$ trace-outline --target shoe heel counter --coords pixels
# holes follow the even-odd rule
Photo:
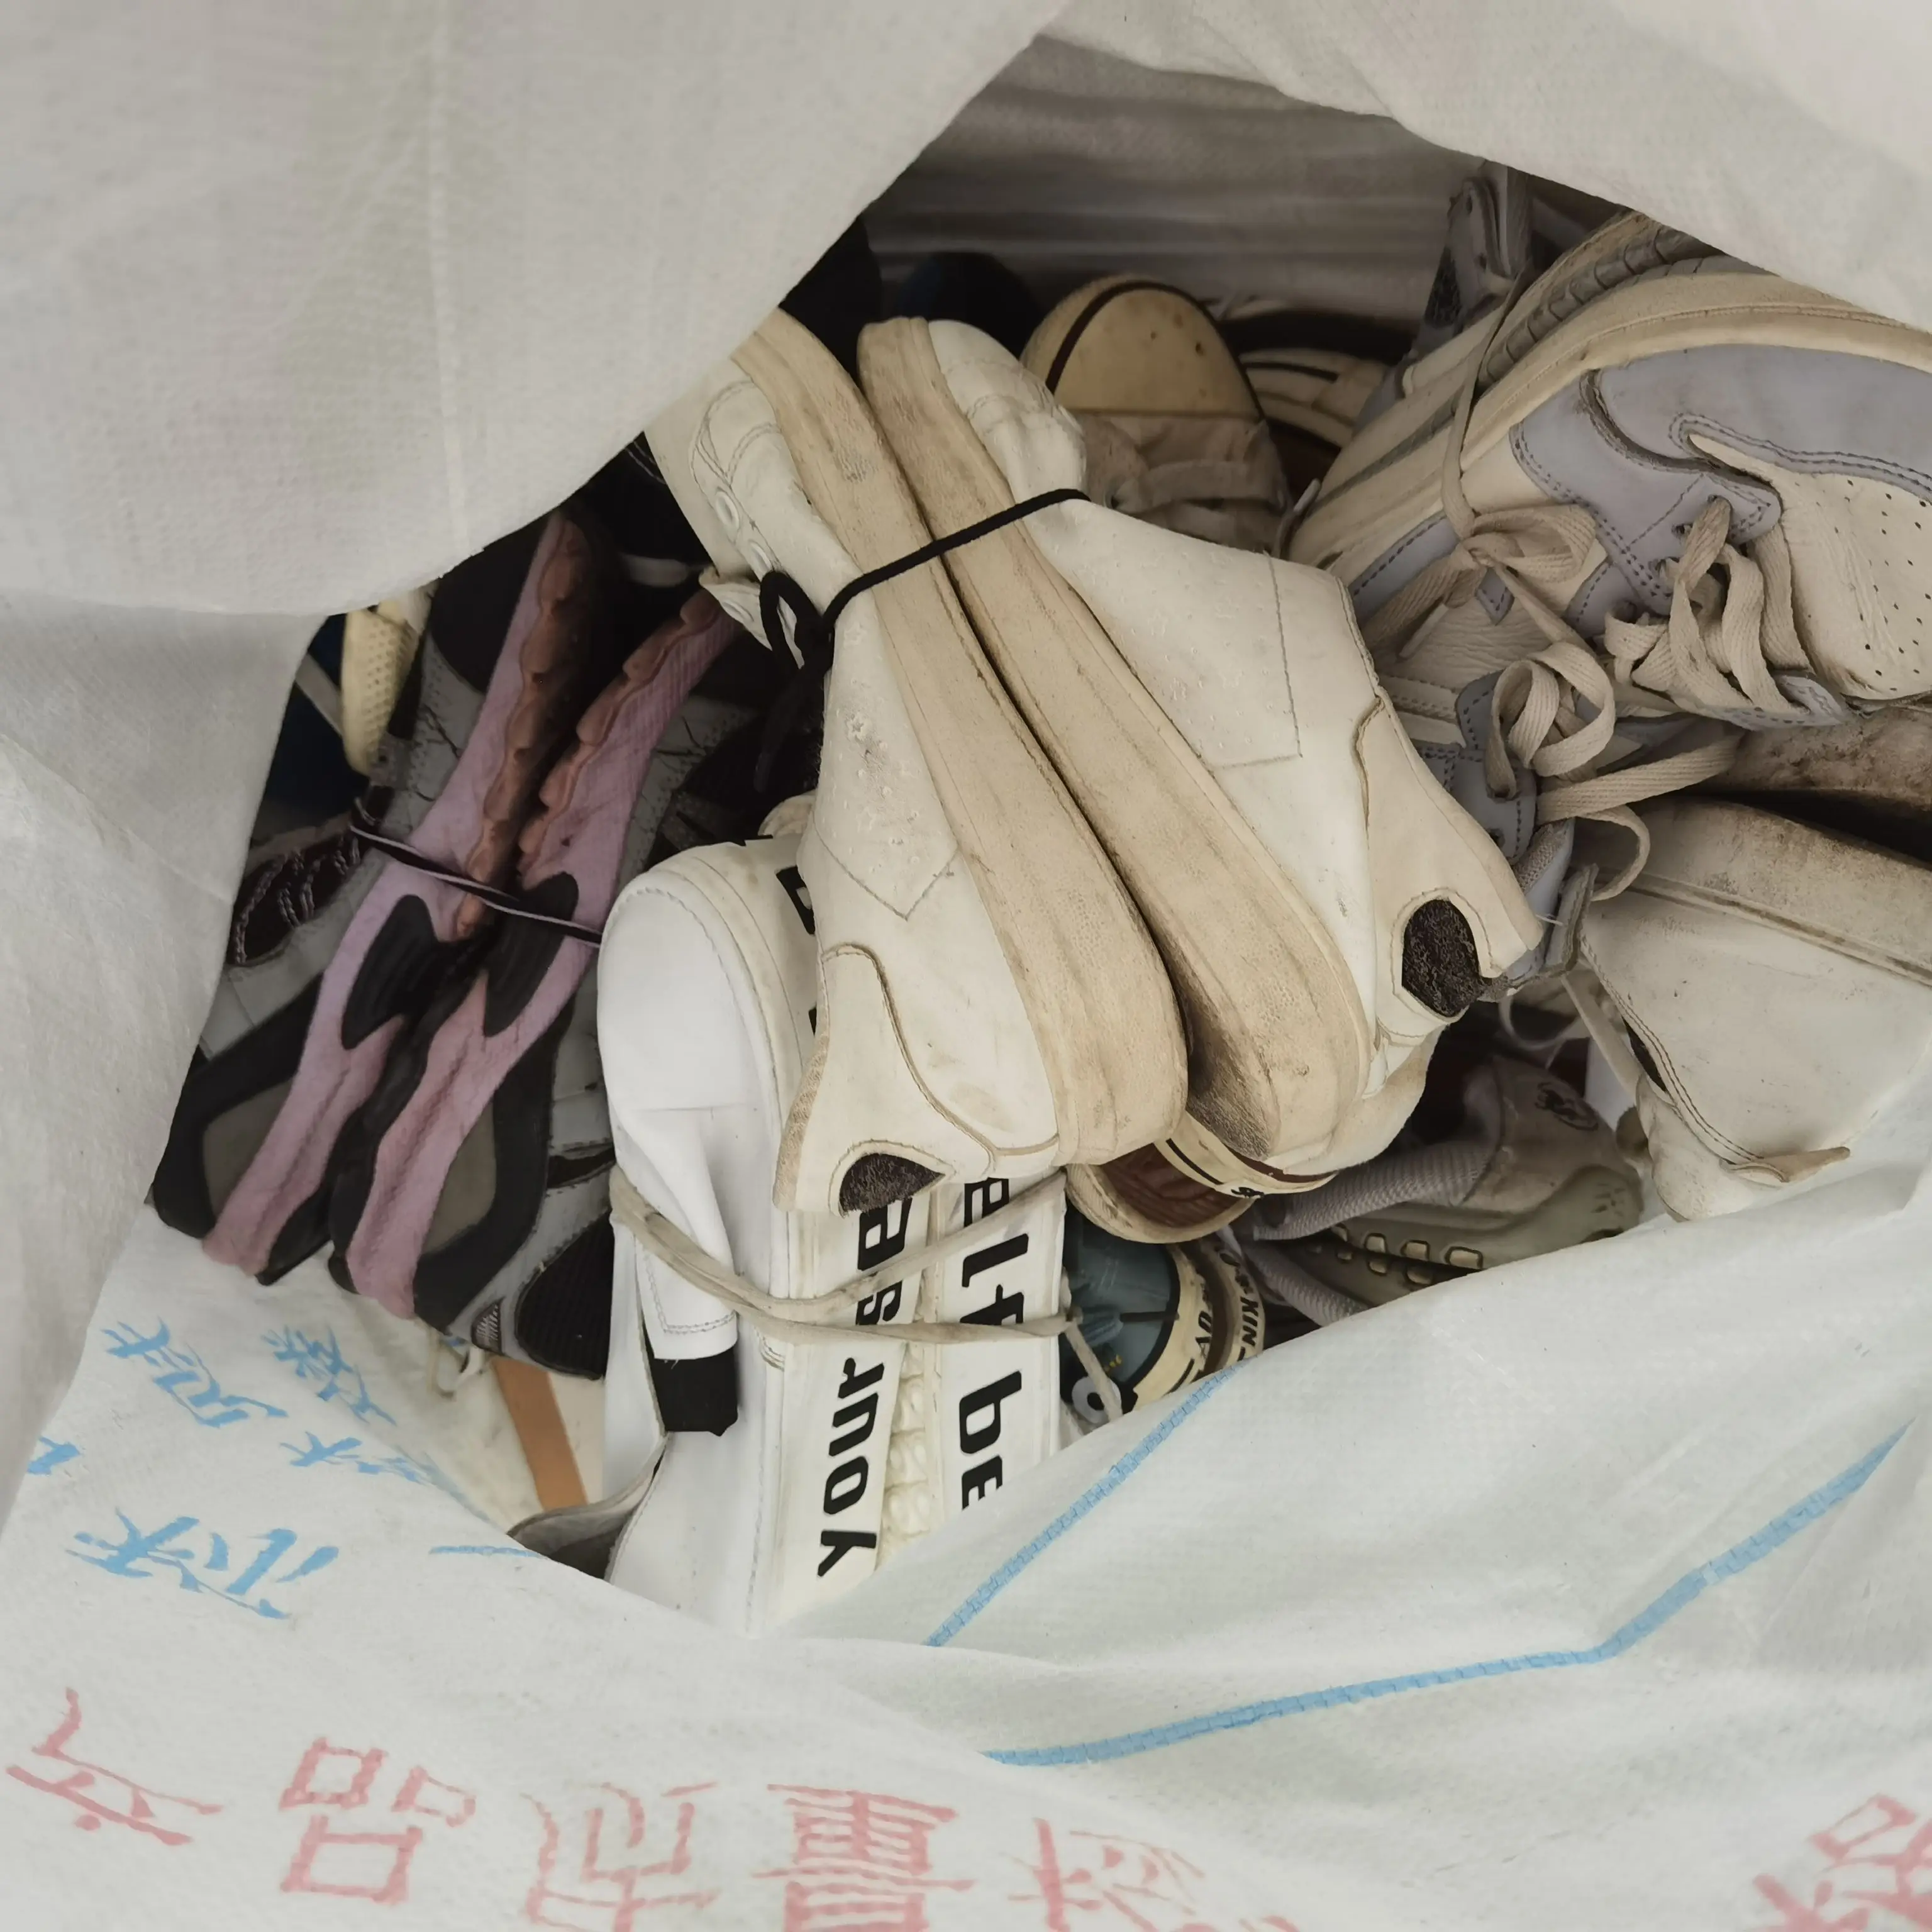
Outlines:
[[[1475,984],[1459,988],[1470,997],[1542,941],[1543,929],[1502,855],[1486,835],[1434,778],[1403,732],[1385,698],[1379,697],[1358,729],[1357,751],[1367,804],[1376,926],[1380,946],[1378,1022],[1387,1036],[1411,1043],[1431,1036],[1459,1015],[1421,997],[1410,931],[1411,922],[1432,902],[1444,902],[1459,914],[1474,951],[1466,967],[1451,964],[1440,976],[1444,982],[1472,978]]]
[[[862,947],[836,946],[820,956],[820,1000],[814,1050],[782,1137],[774,1188],[776,1204],[794,1211],[837,1214],[846,1174],[868,1154],[890,1155],[957,1180],[981,1180],[992,1172],[994,1150],[956,1123],[937,1103],[914,1070],[878,962]]]

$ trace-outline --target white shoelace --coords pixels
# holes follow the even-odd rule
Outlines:
[[[1789,545],[1775,526],[1747,553],[1730,543],[1730,504],[1720,496],[1708,502],[1688,530],[1682,560],[1672,568],[1672,606],[1666,618],[1609,619],[1603,653],[1594,650],[1550,600],[1552,592],[1577,581],[1597,538],[1594,518],[1582,507],[1553,503],[1476,514],[1462,484],[1462,452],[1486,343],[1472,356],[1450,435],[1442,484],[1443,512],[1458,541],[1373,615],[1364,629],[1372,651],[1398,643],[1403,658],[1420,646],[1437,612],[1466,604],[1492,572],[1548,641],[1544,649],[1506,668],[1496,680],[1485,754],[1485,779],[1496,796],[1515,796],[1520,769],[1557,782],[1538,787],[1538,822],[1583,818],[1619,825],[1637,842],[1635,859],[1594,896],[1615,897],[1640,872],[1648,856],[1648,834],[1630,806],[1718,776],[1735,759],[1742,713],[1754,724],[1821,722],[1823,710],[1796,701],[1775,680],[1779,671],[1816,680],[1795,628]],[[1596,769],[1613,735],[1620,698],[1627,715],[1655,718],[1682,712],[1710,718],[1726,728],[1714,742],[1606,773]]]
[[[1740,712],[1754,712],[1764,724],[1815,722],[1815,712],[1787,694],[1773,674],[1780,671],[1813,680],[1816,676],[1795,628],[1790,550],[1781,526],[1774,526],[1745,553],[1729,542],[1732,506],[1720,496],[1707,503],[1687,532],[1682,560],[1674,568],[1671,608],[1666,619],[1607,620],[1604,649],[1611,662],[1620,696],[1632,711],[1661,706],[1736,723]],[[1721,589],[1712,572],[1721,567],[1726,583]]]
[[[896,1281],[916,1280],[926,1268],[980,1246],[1030,1208],[1042,1192],[1064,1186],[1060,1173],[1014,1194],[970,1224],[917,1249],[912,1249],[820,1294],[796,1298],[774,1297],[716,1259],[645,1199],[620,1168],[611,1170],[610,1182],[611,1217],[683,1280],[714,1297],[758,1332],[789,1343],[848,1343],[854,1339],[946,1345],[1010,1341],[1017,1336],[1066,1340],[1112,1420],[1120,1414],[1119,1394],[1082,1334],[1063,1270],[1060,1312],[1052,1317],[1000,1324],[918,1320],[884,1323],[862,1334],[848,1318],[861,1302]]]
[[[1249,427],[1238,447],[1226,447],[1217,454],[1185,455],[1151,461],[1124,426],[1102,412],[1080,417],[1092,452],[1095,436],[1115,443],[1114,462],[1121,448],[1132,448],[1137,468],[1107,483],[1097,497],[1109,508],[1215,543],[1238,548],[1252,548],[1266,524],[1272,526],[1274,539],[1270,554],[1279,554],[1286,514],[1284,479],[1265,418]],[[1188,418],[1173,418],[1172,423],[1180,430],[1207,433],[1211,442],[1228,444],[1220,418],[1202,424]]]

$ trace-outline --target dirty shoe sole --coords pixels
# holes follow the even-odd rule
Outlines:
[[[940,802],[986,910],[1034,1036],[1054,1104],[1058,1160],[1106,1159],[1136,1144],[1137,1123],[1172,1124],[1183,1101],[1185,1058],[1172,992],[1160,957],[1114,867],[986,658],[942,569],[930,565],[889,580],[871,592],[891,665]],[[782,314],[770,320],[733,358],[770,402],[811,504],[861,570],[876,568],[924,547],[931,536],[864,400],[826,350]],[[778,1162],[780,1192],[794,1198],[812,1117],[829,1097],[824,1072],[838,1018],[827,1013]]]
[[[945,561],[990,658],[1096,832],[1149,924],[1180,1000],[1190,1041],[1190,1111],[1238,1154],[1264,1161],[1276,1150],[1320,1140],[1363,1086],[1371,1046],[1360,1002],[1344,960],[1318,919],[1126,662],[1084,602],[1048,562],[1022,523],[950,554]],[[935,528],[960,528],[1012,505],[1012,490],[954,399],[923,322],[900,320],[867,330],[860,348],[862,380],[894,452]]]

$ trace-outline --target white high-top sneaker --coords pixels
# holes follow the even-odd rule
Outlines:
[[[820,1212],[880,1206],[935,1179],[1010,1178],[1068,1162],[1110,1158],[1168,1130],[1183,1106],[1185,1048],[1162,964],[1113,867],[987,662],[940,567],[928,563],[854,598],[842,616],[825,691],[824,749],[815,808],[799,859],[815,909],[822,989],[816,1042],[778,1154],[776,1187],[781,1204]],[[649,429],[663,475],[716,564],[719,601],[742,611],[758,580],[782,571],[822,611],[854,578],[922,548],[931,536],[863,400],[823,346],[781,314]]]
[[[1340,586],[1323,574],[1203,542],[1083,502],[1048,507],[946,558],[989,656],[1126,880],[1166,959],[1190,1040],[1189,1115],[1161,1144],[1182,1170],[1233,1190],[1268,1190],[1365,1160],[1387,1144],[1419,1094],[1428,1048],[1444,1024],[1540,940],[1540,928],[1496,849],[1423,766],[1378,688]],[[963,325],[902,320],[877,326],[861,338],[862,377],[893,448],[934,526],[954,529],[1082,477],[1080,432],[1036,380],[988,338]]]
[[[1932,337],[1754,269],[1641,214],[1615,220],[1558,261],[1496,320],[1474,326],[1405,371],[1406,394],[1351,440],[1294,534],[1289,553],[1346,582],[1389,694],[1443,773],[1486,752],[1491,790],[1527,797],[1541,822],[1612,816],[1642,838],[1628,806],[1721,770],[1742,730],[1829,722],[1932,689]],[[1506,681],[1480,693],[1481,724],[1462,715],[1459,698],[1496,673]],[[1495,721],[1505,728],[1508,758],[1481,744]]]
[[[917,1197],[843,1216],[775,1209],[771,1186],[787,1118],[821,1028],[814,903],[800,875],[799,838],[788,835],[677,854],[628,887],[611,913],[600,961],[599,1030],[620,1173],[612,1180],[616,1230],[606,1462],[609,1484],[629,1496],[570,1516],[624,1522],[606,1573],[620,1586],[740,1633],[754,1633],[839,1594],[946,1516],[980,1504],[1058,1448],[1062,1188],[1046,1162],[1014,1179],[937,1185]],[[555,1520],[526,1537],[548,1550],[570,1540]]]
[[[1731,1211],[1843,1156],[1886,1097],[1909,1078],[1932,1040],[1932,866],[1744,806],[1682,799],[1646,808],[1652,846],[1646,868],[1626,893],[1593,907],[1583,927],[1582,953],[1630,1031],[1638,1065],[1630,1070],[1660,1197],[1681,1218]]]

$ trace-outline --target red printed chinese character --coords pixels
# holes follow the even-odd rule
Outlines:
[[[645,1862],[649,1819],[644,1804],[632,1793],[608,1784],[601,1786],[616,1803],[591,1804],[571,1821],[570,1843],[582,1849],[564,1883],[556,1882],[566,1838],[564,1828],[548,1808],[531,1799],[543,1822],[544,1839],[538,1856],[539,1876],[525,1900],[524,1916],[534,1925],[566,1928],[567,1932],[632,1932],[640,1914],[658,1906],[682,1905],[701,1910],[716,1897],[716,1891],[641,1890],[648,1880],[679,1876],[689,1869],[691,1835],[696,1810],[690,1798],[711,1786],[677,1786],[662,1794],[664,1801],[675,1801],[674,1821],[667,1834],[672,1841],[660,1857]]]
[[[885,1794],[776,1785],[770,1789],[785,1796],[794,1838],[791,1865],[758,1876],[785,1879],[784,1932],[928,1932],[926,1896],[933,1889],[964,1891],[973,1881],[932,1876],[928,1840],[934,1828],[954,1818],[953,1811]]]
[[[1808,1840],[1828,1860],[1824,1874],[1813,1883],[1808,1901],[1767,1874],[1754,1880],[1755,1888],[1779,1916],[1756,1932],[1879,1932],[1881,1922],[1932,1929],[1932,1823],[1922,1822],[1914,1812],[1895,1800],[1880,1794]]]
[[[1064,1850],[1048,1822],[1036,1820],[1037,1859],[1029,1869],[1038,1889],[1012,1896],[1016,1902],[1036,1901],[1044,1904],[1047,1932],[1073,1932],[1077,1924],[1121,1923],[1144,1932],[1214,1932],[1193,1890],[1205,1875],[1189,1860],[1168,1848],[1118,1836],[1069,1830]],[[1260,1921],[1256,1931],[1294,1932],[1286,1921],[1276,1918]],[[1103,1921],[1076,1919],[1078,1914],[1104,1915]]]
[[[397,1904],[406,1898],[410,1865],[425,1833],[416,1824],[388,1831],[339,1829],[328,1813],[360,1810],[370,1802],[387,1756],[380,1749],[362,1751],[335,1746],[318,1737],[308,1749],[280,1801],[280,1809],[316,1808],[280,1889],[364,1899],[380,1904]],[[466,1822],[476,1809],[473,1796],[435,1779],[418,1765],[406,1774],[388,1809],[392,1816],[428,1817],[454,1829]]]
[[[1828,1882],[1815,1886],[1812,1904],[1808,1905],[1769,1876],[1760,1876],[1754,1881],[1755,1888],[1779,1915],[1776,1919],[1753,1928],[1751,1932],[1866,1932],[1870,1916],[1867,1907],[1856,1906],[1844,1915],[1826,1918],[1822,1909],[1828,1904],[1834,1889]]]
[[[1838,1889],[1846,1898],[1862,1906],[1876,1906],[1908,1926],[1932,1929],[1932,1822],[1922,1822],[1910,1810],[1888,1797],[1877,1796],[1810,1840],[1826,1856]]]
[[[159,1822],[154,1804],[176,1807],[205,1816],[218,1814],[222,1806],[160,1792],[104,1767],[72,1756],[67,1748],[76,1738],[82,1719],[78,1694],[70,1688],[65,1691],[66,1717],[44,1741],[32,1748],[31,1755],[71,1768],[68,1776],[51,1780],[18,1765],[8,1766],[8,1775],[33,1788],[61,1797],[76,1808],[72,1822],[82,1831],[98,1832],[104,1822],[122,1826],[174,1846],[191,1842],[188,1834]],[[124,1796],[97,1787],[97,1780],[118,1790]]]

